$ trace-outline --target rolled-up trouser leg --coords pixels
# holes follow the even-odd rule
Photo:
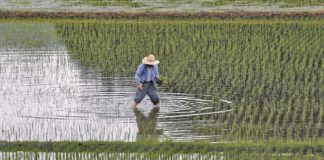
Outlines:
[[[153,84],[155,83],[150,83],[150,86],[147,92],[148,95],[152,103],[155,105],[160,103],[158,94],[157,93],[157,89],[155,85]]]
[[[148,83],[144,83],[143,86],[143,90],[137,90],[135,96],[134,101],[138,104],[143,100],[147,93],[149,88],[149,84]]]

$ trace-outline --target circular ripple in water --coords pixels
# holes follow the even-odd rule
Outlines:
[[[147,96],[138,107],[138,111],[133,112],[130,105],[135,93],[134,79],[131,77],[103,77],[88,70],[80,65],[69,57],[68,53],[64,48],[59,51],[26,50],[12,51],[5,50],[0,52],[0,100],[1,104],[0,123],[1,130],[0,137],[1,141],[34,140],[45,141],[76,140],[134,141],[149,137],[153,137],[168,138],[177,140],[207,139],[214,142],[219,135],[205,135],[194,131],[198,127],[208,127],[218,122],[202,118],[206,116],[226,113],[232,110],[218,111],[213,107],[213,103],[207,100],[197,99],[193,95],[159,92],[162,104],[160,110],[154,110],[153,107]]]

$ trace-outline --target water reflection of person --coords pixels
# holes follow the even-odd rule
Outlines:
[[[149,114],[148,117],[145,117],[144,115],[140,110],[136,109],[133,110],[136,117],[136,119],[138,130],[137,137],[137,141],[142,140],[158,140],[159,135],[163,134],[162,133],[162,130],[156,129],[157,123],[157,117],[159,112],[159,108],[154,107]]]

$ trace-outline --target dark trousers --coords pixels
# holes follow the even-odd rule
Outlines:
[[[136,93],[134,100],[137,104],[141,102],[146,95],[148,95],[152,103],[155,105],[159,103],[159,98],[157,94],[157,89],[154,83],[153,82],[149,82],[147,83],[143,83],[143,90],[137,90]]]

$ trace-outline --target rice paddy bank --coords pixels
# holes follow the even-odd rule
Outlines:
[[[145,12],[80,12],[58,11],[10,11],[0,10],[0,18],[59,18],[63,19],[76,18],[94,18],[115,19],[113,18],[121,19],[119,18],[128,19],[159,19],[163,18],[170,19],[193,19],[209,18],[224,19],[233,18],[256,19],[262,19],[285,18],[294,18],[298,19],[303,18],[324,18],[324,11],[262,11],[234,11],[222,12],[224,11],[206,12],[152,12],[149,11]]]

